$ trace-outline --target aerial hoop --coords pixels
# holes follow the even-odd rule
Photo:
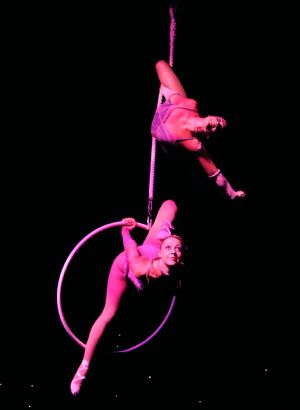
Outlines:
[[[84,237],[73,249],[67,258],[65,262],[61,271],[58,283],[57,290],[57,306],[59,314],[60,319],[64,327],[67,332],[73,339],[78,344],[85,349],[85,343],[80,340],[73,332],[68,325],[63,313],[62,304],[62,291],[63,281],[67,270],[70,263],[72,259],[81,247],[90,239],[99,233],[105,230],[123,225],[122,221],[120,221],[107,224],[102,226],[94,230]],[[116,350],[115,353],[123,353],[132,351],[144,345],[152,339],[162,328],[168,319],[170,315],[174,305],[177,296],[173,296],[171,302],[170,306],[166,315],[161,323],[153,333],[141,342],[129,348],[120,350]],[[149,230],[148,224],[137,223],[137,227]]]

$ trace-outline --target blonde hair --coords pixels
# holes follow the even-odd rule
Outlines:
[[[171,234],[165,238],[161,241],[161,244],[162,246],[165,241],[166,240],[170,238],[174,238],[179,240],[181,242],[182,250],[185,250],[186,248],[186,246],[184,242],[182,237],[178,235],[174,234]]]

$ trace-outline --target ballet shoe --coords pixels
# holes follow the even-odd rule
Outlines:
[[[163,240],[172,234],[172,231],[174,228],[170,222],[169,220],[165,220],[159,231],[157,235],[157,239],[162,240]]]
[[[71,393],[74,395],[78,395],[80,391],[83,380],[86,378],[86,374],[88,370],[88,368],[83,362],[78,369],[76,373],[71,382],[70,387]]]

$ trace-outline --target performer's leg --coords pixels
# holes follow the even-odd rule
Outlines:
[[[163,86],[168,88],[180,94],[184,97],[187,97],[187,95],[182,84],[181,83],[179,79],[170,66],[166,61],[162,60],[161,60],[156,63],[156,64],[155,68],[160,82]]]
[[[89,364],[94,354],[97,344],[109,322],[112,320],[116,313],[123,295],[127,286],[127,280],[124,274],[124,270],[120,269],[121,259],[124,258],[124,254],[120,254],[115,260],[112,265],[109,276],[107,285],[106,298],[104,309],[91,328],[85,348],[83,359],[71,383],[71,392],[75,395],[79,393],[82,382],[85,378],[89,367]]]
[[[164,231],[168,225],[170,230],[172,229],[172,224],[175,218],[177,211],[177,207],[176,203],[172,200],[165,200],[162,204],[158,212],[153,224],[148,233],[143,243],[150,242],[155,245],[156,243],[159,247],[161,243],[161,239],[165,239],[160,235],[162,230]]]

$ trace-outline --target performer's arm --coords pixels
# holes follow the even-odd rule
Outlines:
[[[136,241],[132,238],[130,233],[136,226],[136,221],[132,218],[123,218],[124,225],[121,230],[123,242],[125,252],[127,256],[130,269],[134,274],[134,275],[138,277],[146,273],[147,268],[147,264],[145,264],[146,258],[140,255]]]

